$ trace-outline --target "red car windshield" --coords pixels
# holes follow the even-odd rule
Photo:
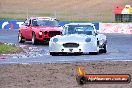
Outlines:
[[[59,22],[55,20],[33,20],[32,23],[33,26],[59,26]]]

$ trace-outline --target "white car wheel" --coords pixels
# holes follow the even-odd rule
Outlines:
[[[103,49],[104,47],[103,52],[104,53],[108,52],[107,51],[107,44],[104,44]]]
[[[107,51],[107,44],[104,44],[103,49],[102,49],[98,52],[102,53],[106,53]]]

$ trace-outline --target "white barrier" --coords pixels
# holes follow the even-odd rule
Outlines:
[[[119,33],[128,34],[132,34],[132,23],[100,23],[99,27],[100,25],[99,32],[102,33]]]

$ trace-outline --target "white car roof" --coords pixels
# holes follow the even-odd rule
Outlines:
[[[72,25],[87,25],[96,26],[92,23],[68,23],[70,24],[65,24],[65,26]]]

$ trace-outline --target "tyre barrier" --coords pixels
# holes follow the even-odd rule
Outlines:
[[[116,6],[113,11],[113,12],[115,15],[115,21],[118,22],[132,22],[132,9],[131,5],[126,5],[125,7],[121,6]]]

